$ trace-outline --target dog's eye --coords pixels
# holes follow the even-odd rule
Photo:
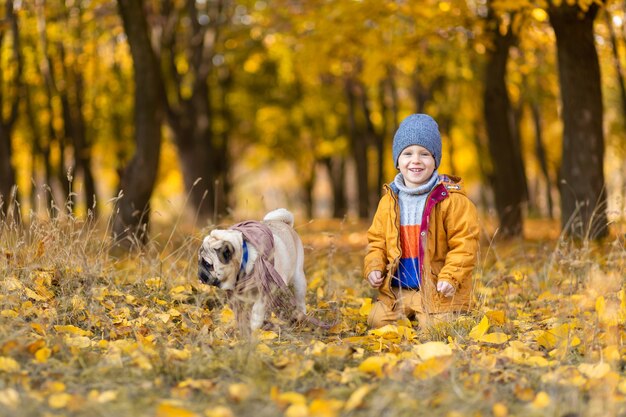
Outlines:
[[[204,259],[202,259],[201,262],[202,266],[208,271],[212,271],[213,269],[213,265],[208,262]]]
[[[234,252],[234,248],[233,247],[230,243],[226,243],[225,245],[221,247],[218,251],[218,255],[220,262],[224,263],[225,264],[230,262],[232,258]]]

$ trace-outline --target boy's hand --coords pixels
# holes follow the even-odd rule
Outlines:
[[[437,284],[437,291],[446,297],[450,297],[454,295],[456,290],[455,289],[451,284],[446,281],[439,281]]]
[[[382,273],[381,271],[373,271],[368,274],[368,280],[371,287],[375,288],[379,288],[382,284],[383,280]]]

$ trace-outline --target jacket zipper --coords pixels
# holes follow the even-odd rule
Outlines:
[[[395,270],[391,271],[390,278],[388,282],[389,290],[391,294],[393,294],[396,299],[398,299],[398,294],[393,290],[393,286],[391,284],[395,273],[397,273],[399,262],[402,256],[402,249],[400,239],[400,230],[399,219],[400,211],[398,197],[394,191],[387,185],[385,185],[390,193],[391,196],[394,202],[394,208],[395,222],[394,226],[397,231],[397,247],[399,251],[399,255],[394,259]]]

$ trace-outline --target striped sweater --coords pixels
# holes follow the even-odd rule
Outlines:
[[[419,240],[420,227],[425,203],[430,192],[437,183],[438,179],[438,173],[436,169],[428,182],[416,188],[409,188],[405,185],[403,177],[400,173],[394,178],[394,183],[399,190],[398,196],[400,208],[400,243],[402,254],[399,265],[397,275],[392,281],[392,286],[404,288],[418,289],[420,285],[419,244]]]

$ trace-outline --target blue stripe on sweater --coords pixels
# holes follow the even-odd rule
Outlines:
[[[417,258],[401,258],[399,264],[397,273],[391,285],[403,288],[419,289],[420,284],[419,262]]]

